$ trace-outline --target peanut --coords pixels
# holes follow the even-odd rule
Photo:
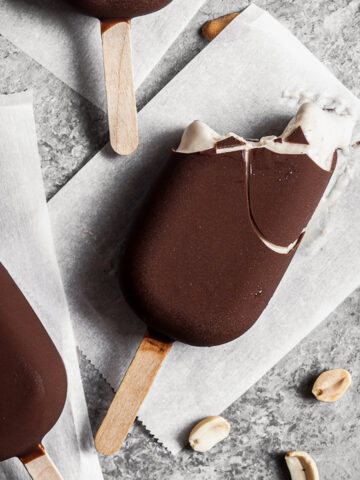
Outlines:
[[[189,442],[191,447],[198,452],[205,452],[211,449],[215,445],[224,439],[228,437],[230,430],[230,425],[223,417],[217,416],[213,416],[204,419],[193,428],[189,436]]]
[[[318,469],[316,464],[312,457],[308,453],[304,451],[292,451],[286,454],[285,458],[292,480],[320,480]]]
[[[333,370],[325,371],[318,377],[313,386],[312,392],[317,399],[324,402],[334,402],[340,398],[346,392],[349,387],[351,383],[351,376],[349,372],[343,369],[335,369]]]
[[[239,13],[232,13],[213,20],[208,21],[203,27],[202,30],[203,35],[208,41],[212,41],[231,21],[239,15]]]

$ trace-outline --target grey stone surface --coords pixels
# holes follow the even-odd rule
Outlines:
[[[360,476],[360,400],[360,290],[355,292],[324,322],[254,386],[223,413],[232,425],[231,437],[206,454],[197,454],[186,448],[176,457],[171,456],[166,449],[154,440],[140,423],[136,421],[121,451],[112,457],[101,459],[105,479],[152,479],[192,480],[225,479],[259,480],[266,479],[281,480],[290,479],[282,457],[289,449],[305,449],[312,453],[318,463],[322,480],[358,480]],[[48,199],[75,174],[107,140],[107,128],[105,115],[10,43],[0,35],[0,93],[7,93],[33,88],[35,98],[35,110],[43,174]],[[265,8],[291,29],[300,40],[331,69],[340,80],[356,95],[360,94],[359,72],[360,36],[360,0],[294,0],[286,2],[279,0],[258,0],[257,5]],[[143,106],[207,44],[199,32],[202,24],[210,18],[243,9],[249,2],[241,0],[208,0],[137,92],[139,109]],[[313,379],[325,369],[337,367],[348,368],[353,376],[353,386],[337,404],[323,404],[315,401],[310,392]],[[87,360],[79,353],[82,374],[93,428],[95,432],[113,396],[113,391]]]
[[[0,94],[6,94],[28,90],[32,90],[34,98],[34,105],[39,148],[42,169],[47,198],[49,199],[101,148],[108,142],[108,131],[106,114],[75,92],[33,60],[0,35]]]

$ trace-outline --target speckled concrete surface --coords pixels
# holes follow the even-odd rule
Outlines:
[[[349,297],[341,307],[243,396],[223,413],[232,425],[231,437],[206,454],[197,454],[186,448],[175,458],[151,437],[140,423],[136,422],[121,451],[115,456],[101,459],[105,479],[138,479],[207,480],[211,479],[274,480],[290,479],[282,456],[290,449],[305,449],[312,453],[318,464],[322,480],[358,480],[360,476],[360,400],[360,290]],[[8,93],[33,87],[39,143],[46,193],[49,198],[107,142],[107,129],[105,115],[16,48],[0,35],[0,93]],[[257,5],[265,8],[291,29],[304,44],[328,66],[342,82],[356,94],[360,96],[360,34],[360,0],[294,0],[286,2],[279,0],[257,0]],[[245,8],[248,1],[236,0],[208,0],[137,92],[139,109],[143,106],[207,44],[199,33],[201,25],[210,18]],[[337,404],[322,404],[312,399],[311,386],[314,379],[322,370],[337,367],[348,368],[353,376],[353,386]],[[80,353],[80,361],[93,429],[96,430],[113,396],[112,390]]]
[[[107,119],[105,113],[100,110],[68,87],[41,66],[20,51],[0,34],[0,93],[5,94],[29,90],[33,91],[38,142],[43,175],[48,200],[101,148],[107,143],[108,139]]]

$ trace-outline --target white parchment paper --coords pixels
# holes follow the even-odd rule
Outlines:
[[[68,379],[68,398],[63,413],[55,426],[45,438],[44,445],[63,476],[64,480],[99,480],[103,478],[95,451],[79,369],[73,332],[54,248],[40,167],[31,95],[26,93],[8,96],[0,96],[0,175],[1,179],[0,200],[0,260],[6,267],[38,315],[60,352],[65,363]],[[0,463],[0,479],[17,479],[28,480],[29,476],[18,459],[11,460]]]
[[[129,158],[116,157],[107,146],[89,162],[50,202],[50,211],[57,250],[76,332],[78,345],[114,388],[118,386],[141,339],[144,327],[126,305],[119,291],[117,276],[118,256],[126,230],[142,197],[173,146],[177,146],[183,129],[194,119],[201,119],[220,132],[234,131],[246,137],[254,138],[267,134],[279,134],[298,107],[298,103],[308,98],[325,106],[360,117],[360,102],[286,29],[266,12],[252,5],[243,12],[223,33],[208,46],[141,111],[139,116],[141,144],[137,152]],[[213,348],[195,348],[178,343],[174,345],[140,412],[140,420],[165,446],[175,453],[183,446],[190,427],[202,417],[220,413],[261,377],[315,327],[353,290],[360,284],[360,244],[353,240],[360,237],[359,187],[360,169],[356,164],[357,149],[353,149],[347,159],[349,165],[353,165],[347,186],[334,203],[326,199],[308,234],[308,240],[301,246],[270,304],[258,322],[243,336],[230,344]]]
[[[76,11],[63,0],[0,0],[0,33],[80,94],[102,109],[106,110],[106,100],[103,67],[100,25],[98,20],[81,14]],[[173,0],[166,8],[158,12],[134,19],[132,23],[132,38],[135,88],[139,86],[189,21],[206,0]]]

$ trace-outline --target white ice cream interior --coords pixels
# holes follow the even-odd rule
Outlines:
[[[218,153],[240,150],[249,150],[255,148],[265,147],[274,152],[285,154],[306,154],[324,170],[331,170],[333,155],[337,149],[347,149],[350,144],[355,122],[350,116],[340,115],[332,111],[322,110],[318,105],[311,103],[305,103],[300,108],[295,116],[289,123],[281,135],[283,140],[289,136],[294,130],[300,126],[309,144],[290,143],[285,141],[281,143],[275,142],[276,136],[266,136],[257,141],[250,141],[233,133],[229,133],[223,136],[219,134],[201,121],[196,121],[189,125],[185,131],[177,151],[183,153],[193,153],[216,147],[217,142],[232,136],[246,143],[245,144],[227,149],[217,149]]]

